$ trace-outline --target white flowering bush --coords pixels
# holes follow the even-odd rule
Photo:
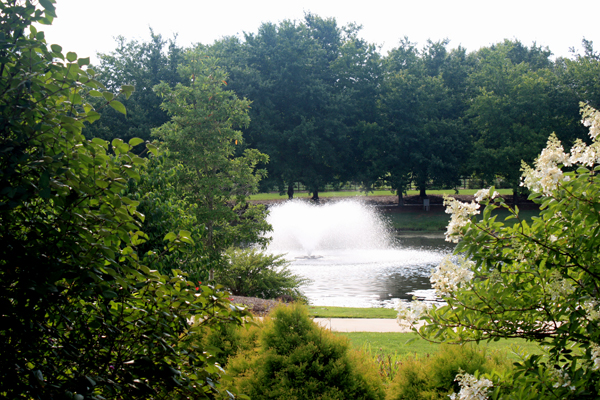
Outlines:
[[[518,208],[509,206],[490,189],[477,194],[476,201],[468,204],[453,200],[445,200],[452,217],[446,236],[448,241],[459,242],[456,249],[457,265],[447,258],[432,274],[432,284],[446,305],[429,308],[419,317],[428,323],[418,329],[422,336],[443,342],[460,342],[514,338],[522,338],[542,344],[548,349],[548,356],[525,356],[511,375],[491,378],[494,386],[485,395],[492,399],[591,399],[600,397],[600,179],[597,175],[600,171],[600,112],[586,106],[582,110],[584,124],[590,128],[591,143],[576,142],[568,153],[553,134],[532,167],[524,165],[522,183],[531,192],[530,199],[540,205],[539,216],[528,222],[520,218]],[[492,211],[500,208],[508,209],[512,215],[500,222]],[[466,391],[469,380],[463,375],[460,387]],[[454,398],[477,398],[457,394]],[[481,221],[474,217],[481,211]]]

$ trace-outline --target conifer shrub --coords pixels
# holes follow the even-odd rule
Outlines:
[[[394,379],[387,392],[387,400],[426,400],[447,399],[449,395],[459,391],[459,387],[455,379],[456,375],[463,372],[473,374],[477,371],[481,373],[503,372],[511,369],[510,361],[499,352],[489,354],[483,349],[478,349],[469,345],[447,345],[441,347],[440,351],[434,355],[420,358],[410,357],[400,363]]]
[[[316,325],[309,317],[306,306],[295,304],[288,306],[279,306],[271,313],[271,317],[265,319],[260,331],[256,347],[248,348],[238,347],[239,353],[228,361],[227,372],[234,377],[231,385],[254,400],[269,399],[302,400],[307,399],[384,399],[383,385],[373,361],[363,353],[351,350],[347,338],[338,336]],[[250,344],[249,340],[241,341]]]

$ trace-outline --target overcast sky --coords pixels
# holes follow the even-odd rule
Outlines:
[[[208,44],[224,36],[241,35],[245,32],[256,32],[262,22],[278,22],[285,19],[301,20],[307,11],[325,18],[334,17],[340,26],[353,22],[364,26],[359,36],[380,46],[383,55],[398,44],[400,39],[406,36],[421,47],[430,39],[434,41],[450,38],[450,49],[463,45],[469,52],[506,39],[517,39],[529,47],[534,41],[539,45],[548,46],[555,55],[568,57],[570,46],[579,50],[582,38],[594,41],[596,49],[600,50],[600,29],[595,18],[600,14],[600,0],[586,0],[569,2],[562,0],[510,0],[498,1],[476,0],[372,0],[353,3],[347,0],[173,0],[57,0],[57,18],[51,27],[43,27],[48,42],[60,44],[64,51],[76,51],[79,57],[95,56],[96,52],[107,53],[115,48],[114,37],[121,35],[129,39],[149,40],[149,27],[168,38],[177,32],[179,45],[186,46],[197,42]]]

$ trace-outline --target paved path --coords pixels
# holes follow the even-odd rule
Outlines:
[[[350,318],[314,318],[314,320],[317,324],[333,331],[342,332],[413,332],[408,326],[400,326],[395,319],[372,319]]]

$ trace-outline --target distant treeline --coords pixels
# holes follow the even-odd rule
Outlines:
[[[378,53],[377,46],[360,39],[357,25],[338,26],[335,20],[307,14],[303,20],[261,24],[256,33],[246,33],[243,39],[226,37],[210,45],[198,44],[194,48],[215,59],[228,73],[227,87],[239,96],[251,100],[251,125],[243,127],[245,142],[238,145],[240,154],[246,148],[255,148],[269,155],[268,176],[262,183],[262,189],[293,193],[294,183],[300,182],[316,195],[328,184],[355,182],[368,191],[385,184],[401,194],[410,185],[420,188],[422,195],[430,187],[456,187],[462,177],[472,177],[489,184],[501,178],[508,187],[518,190],[522,160],[531,164],[544,146],[549,135],[554,131],[568,150],[577,137],[586,141],[586,132],[580,122],[580,101],[600,108],[600,54],[594,51],[592,42],[583,39],[583,54],[574,54],[569,58],[552,58],[550,49],[509,40],[471,52],[463,48],[448,49],[448,40],[426,43],[422,48],[405,38],[385,56]],[[102,109],[102,118],[85,129],[86,136],[108,139],[137,137],[152,141],[150,130],[169,120],[152,88],[160,82],[188,85],[177,72],[187,49],[152,32],[147,42],[119,38],[116,49],[109,54],[100,54],[96,71],[100,80],[111,90],[126,84],[135,85],[136,92],[126,101],[127,117],[109,108]]]

